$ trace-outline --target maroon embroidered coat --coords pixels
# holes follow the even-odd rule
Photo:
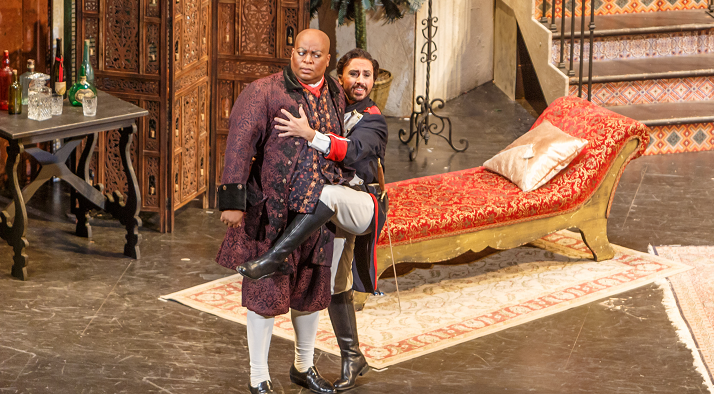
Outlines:
[[[282,117],[281,108],[299,117],[298,106],[302,105],[310,118],[312,114],[306,98],[309,93],[300,84],[288,65],[283,72],[254,81],[241,92],[232,109],[222,182],[218,189],[219,210],[245,210],[243,226],[236,228],[228,228],[216,260],[220,265],[233,269],[244,262],[264,254],[292,219],[290,208],[302,213],[312,213],[325,183],[346,184],[353,174],[308,147],[305,139],[293,137],[279,138],[274,117]],[[260,280],[243,279],[243,305],[258,314],[269,316],[287,313],[289,308],[311,312],[326,308],[330,301],[330,269],[334,234],[324,226],[288,258],[293,272],[288,275],[279,274]],[[323,122],[332,133],[343,135],[341,120],[344,116],[345,100],[344,91],[327,75],[324,93],[329,94],[329,112],[337,115],[337,119]],[[296,167],[308,160],[316,165]],[[303,190],[290,194],[296,187]]]

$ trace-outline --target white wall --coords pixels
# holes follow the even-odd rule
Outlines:
[[[494,20],[494,0],[451,0],[433,3],[432,16],[437,17],[436,25],[438,30],[434,38],[437,48],[436,55],[437,59],[431,63],[430,99],[439,98],[446,100],[454,98],[461,94],[493,79],[493,42]],[[426,64],[421,63],[421,50],[425,40],[421,30],[424,26],[420,22],[428,16],[427,1],[417,13],[416,36],[415,79],[417,96],[425,93]]]
[[[384,24],[384,20],[376,20],[374,13],[369,13],[367,23],[367,51],[379,62],[380,67],[391,72],[394,78],[391,85],[389,98],[385,108],[381,109],[384,115],[393,116],[408,117],[412,110],[414,71],[414,40],[415,14],[407,14],[401,19],[391,24]],[[338,26],[336,30],[336,60],[338,60],[342,55],[355,47],[354,23],[348,25]],[[316,18],[311,21],[311,28],[319,28]]]
[[[430,97],[448,100],[485,83],[493,80],[494,0],[449,0],[433,2],[432,15],[438,18],[435,40],[438,48],[436,61],[432,62],[430,84]],[[367,49],[380,63],[381,67],[392,72],[394,79],[387,104],[383,111],[384,115],[405,117],[410,115],[416,95],[424,95],[426,64],[419,62],[421,49],[424,42],[421,21],[427,17],[427,0],[416,14],[408,14],[402,19],[392,24],[385,24],[369,13],[367,24]],[[335,33],[337,58],[355,46],[354,24],[338,26]],[[311,28],[319,28],[317,18],[311,21]]]

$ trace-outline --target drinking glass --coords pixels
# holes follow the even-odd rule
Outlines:
[[[52,100],[51,105],[51,111],[52,115],[60,115],[62,114],[64,99],[62,95],[53,94],[51,100]]]
[[[28,117],[30,119],[41,121],[46,120],[51,118],[51,98],[52,96],[50,88],[46,86],[46,82],[51,76],[41,73],[37,73],[30,76],[29,79],[31,80],[29,90]]]
[[[97,97],[95,96],[91,97],[85,96],[82,101],[82,104],[84,116],[94,116],[96,115],[97,103]]]

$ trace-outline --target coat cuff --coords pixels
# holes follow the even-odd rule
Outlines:
[[[331,139],[326,135],[316,131],[315,137],[312,142],[308,142],[308,145],[313,148],[326,155],[329,154],[331,146]]]
[[[326,159],[339,162],[343,161],[346,155],[348,148],[348,139],[343,137],[338,136],[331,133],[327,135],[331,141],[330,148],[330,152],[324,156]]]
[[[244,184],[232,183],[230,184],[225,184],[218,186],[217,195],[218,193],[218,207],[220,211],[231,210],[238,210],[245,211],[246,207],[246,189]]]

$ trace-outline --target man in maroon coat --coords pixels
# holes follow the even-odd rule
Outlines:
[[[314,345],[320,311],[328,306],[331,300],[330,271],[334,234],[321,224],[335,213],[318,200],[324,185],[345,185],[352,177],[353,171],[346,170],[338,163],[326,159],[301,138],[279,138],[275,118],[281,116],[283,108],[298,117],[300,106],[308,116],[311,127],[324,133],[344,134],[342,122],[345,105],[345,94],[332,78],[324,75],[329,59],[329,38],[321,31],[308,29],[298,34],[290,65],[281,72],[253,82],[239,95],[232,109],[222,183],[218,188],[219,208],[222,212],[221,220],[229,226],[217,257],[217,263],[232,269],[266,254],[270,248],[291,250],[278,275],[258,275],[258,280],[246,278],[242,286],[242,303],[249,309],[247,325],[251,372],[250,393],[273,393],[267,362],[274,316],[290,311],[295,331],[295,361],[290,370],[290,380],[317,393],[335,393],[333,385],[319,375],[313,364]]]

